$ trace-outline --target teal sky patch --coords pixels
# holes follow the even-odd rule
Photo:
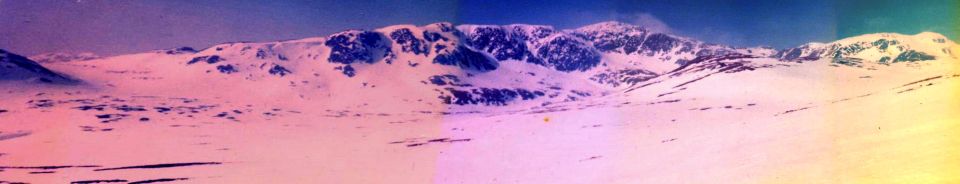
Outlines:
[[[960,0],[893,0],[887,1],[865,0],[856,0],[854,1],[843,1],[837,3],[837,37],[841,38],[871,33],[884,32],[894,32],[904,34],[914,34],[926,31],[930,31],[940,33],[956,41],[960,32],[958,13],[960,9]]]

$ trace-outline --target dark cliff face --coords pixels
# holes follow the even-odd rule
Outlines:
[[[390,33],[390,37],[396,45],[400,46],[402,51],[411,53],[417,55],[429,55],[429,46],[427,42],[423,40],[416,38],[411,30],[406,28],[401,28],[403,29],[398,29]],[[441,36],[439,34],[431,35],[427,34],[427,32],[424,32],[425,39],[432,40],[439,40]]]
[[[665,34],[657,33],[649,36],[643,43],[643,47],[639,53],[644,54],[651,56],[657,53],[667,52],[680,45],[681,44],[679,40]]]
[[[443,104],[462,105],[476,105],[499,106],[504,106],[509,104],[509,102],[517,100],[532,100],[543,96],[546,94],[541,91],[533,91],[519,88],[515,89],[511,89],[505,88],[501,89],[495,88],[476,88],[460,90],[454,88],[448,87],[441,91],[438,97]]]
[[[391,50],[391,40],[381,33],[370,31],[362,31],[350,30],[330,35],[324,43],[324,45],[330,48],[330,53],[327,62],[334,63],[343,64],[343,66],[338,66],[333,69],[338,70],[348,77],[354,77],[356,74],[351,64],[372,64],[385,58],[389,58],[394,55]],[[423,49],[415,44],[412,40],[403,40],[407,42],[397,44],[409,46],[410,51]],[[289,71],[272,69],[270,73],[274,75],[289,73]],[[402,32],[398,32],[396,38],[405,39],[407,35]],[[387,63],[392,63],[388,59]]]
[[[457,66],[465,70],[482,71],[480,72],[494,70],[498,67],[497,61],[492,59],[481,53],[468,48],[464,46],[460,46],[450,52],[446,52],[438,54],[434,59],[433,63],[444,65]]]
[[[330,54],[328,61],[332,63],[350,64],[355,63],[373,63],[388,55],[390,51],[390,44],[388,39],[383,35],[381,33],[369,31],[346,31],[329,36],[324,45],[330,47]]]
[[[912,50],[907,51],[900,54],[892,61],[893,63],[902,62],[912,62],[921,61],[932,60],[936,59],[935,56],[930,55],[926,53]]]
[[[529,55],[529,50],[526,43],[527,37],[520,32],[502,27],[478,27],[471,32],[465,33],[467,44],[481,51],[489,53],[495,57],[496,59],[501,61],[510,59],[517,60],[522,60]]]
[[[600,63],[601,55],[590,45],[569,37],[558,37],[546,43],[538,49],[537,56],[543,60],[546,65],[555,69],[556,70],[565,72],[578,71],[586,71],[596,66]]]

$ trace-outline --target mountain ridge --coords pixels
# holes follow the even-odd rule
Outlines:
[[[516,34],[516,28],[537,30],[547,34],[562,33],[583,39],[604,54],[610,53],[623,54],[640,54],[638,50],[649,49],[643,53],[649,56],[663,54],[658,57],[650,58],[643,58],[643,60],[658,60],[677,63],[674,67],[680,66],[684,62],[692,59],[697,56],[710,55],[720,55],[735,53],[768,57],[774,57],[784,60],[795,60],[801,57],[788,56],[792,50],[802,49],[811,45],[832,44],[847,39],[857,38],[857,36],[847,38],[828,43],[822,43],[812,42],[798,46],[780,49],[765,46],[749,47],[736,47],[697,41],[691,38],[668,34],[650,32],[640,26],[614,21],[606,21],[570,29],[556,29],[552,26],[546,25],[520,24],[496,25],[470,24],[457,25],[447,22],[439,22],[419,26],[411,24],[403,24],[387,26],[370,30],[358,29],[351,29],[335,33],[331,35],[352,31],[359,31],[380,32],[385,36],[394,29],[426,28],[457,32],[453,36],[490,36],[498,33],[476,33],[476,28],[497,29],[516,35],[523,35],[525,39],[530,38],[532,33]],[[517,53],[502,52],[498,45],[490,46],[484,43],[476,44],[477,39],[472,40],[467,39],[463,45],[471,47],[482,47],[475,50],[483,50],[499,60],[513,59],[518,60],[524,60],[530,57]],[[263,42],[229,42],[208,47],[207,49],[227,44],[266,43],[280,43],[314,41],[327,41],[331,36],[321,36],[279,41]],[[629,33],[624,35],[614,35],[614,39],[604,40],[595,40],[599,33]],[[631,36],[648,35],[653,36],[646,45],[641,42],[649,40],[631,40]],[[679,51],[686,52],[693,51],[696,46],[700,49],[688,56],[678,56]],[[915,34],[917,35],[925,34],[938,35],[945,41],[954,42],[937,33],[927,32]],[[873,33],[879,34],[902,35],[895,33]],[[414,33],[421,40],[425,39],[418,33]],[[493,35],[492,36],[509,37],[509,35]],[[660,73],[669,71],[669,69],[661,69]],[[512,37],[503,41],[514,41]],[[665,41],[667,45],[657,44]],[[540,34],[537,38],[546,37]],[[537,49],[528,47],[523,49]],[[613,30],[608,28],[618,28]],[[536,63],[541,61],[531,61]],[[874,34],[866,34],[862,36]]]
[[[593,96],[633,90],[650,84],[647,80],[659,81],[684,75],[711,75],[755,70],[760,68],[781,67],[778,63],[805,62],[823,60],[832,65],[875,68],[885,65],[942,59],[956,59],[952,51],[956,44],[933,32],[916,36],[882,33],[853,37],[829,43],[810,43],[794,48],[778,50],[767,47],[742,48],[702,42],[695,39],[648,31],[642,27],[619,22],[602,22],[573,29],[556,29],[551,26],[521,24],[499,25],[457,25],[441,22],[419,26],[407,24],[388,26],[371,30],[352,29],[324,36],[271,42],[231,42],[200,49],[184,47],[86,60],[82,62],[48,63],[54,65],[89,65],[101,68],[115,68],[104,72],[113,73],[140,71],[145,74],[134,78],[149,80],[175,80],[182,83],[199,78],[212,81],[228,79],[233,83],[247,81],[276,81],[272,83],[290,82],[290,93],[315,93],[306,87],[315,84],[318,88],[344,86],[326,94],[350,93],[361,88],[426,86],[421,89],[394,89],[411,93],[430,93],[438,96],[418,98],[435,98],[446,104],[469,105],[478,104],[499,106],[530,100],[542,105],[555,102],[574,101]],[[943,46],[942,53],[931,53]],[[125,68],[116,68],[122,61]],[[68,70],[77,70],[70,67],[59,67]],[[181,79],[172,75],[190,77]]]

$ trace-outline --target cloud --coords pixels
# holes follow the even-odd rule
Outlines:
[[[665,33],[671,33],[672,31],[671,27],[661,20],[651,14],[647,13],[635,13],[631,14],[618,14],[616,17],[617,20],[623,22],[641,26],[651,31]]]

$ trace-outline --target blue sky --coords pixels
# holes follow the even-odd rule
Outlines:
[[[444,21],[460,24],[509,24],[518,23],[551,25],[560,28],[573,28],[603,21],[614,20],[643,25],[654,29],[710,42],[739,46],[755,46],[764,45],[782,48],[794,46],[813,41],[826,42],[845,37],[874,32],[895,32],[914,34],[923,31],[940,32],[956,40],[959,4],[956,0],[906,1],[705,1],[676,0],[670,1],[570,1],[566,0],[544,1],[507,0],[503,1],[476,1],[432,0],[414,1],[355,0],[346,1],[200,0],[128,1],[110,0],[0,0],[0,25],[7,27],[0,30],[0,48],[27,55],[49,52],[78,52],[89,51],[103,55],[111,55],[182,46],[205,47],[218,43],[240,41],[269,41],[321,36],[347,29],[369,29],[396,24],[425,24]]]

